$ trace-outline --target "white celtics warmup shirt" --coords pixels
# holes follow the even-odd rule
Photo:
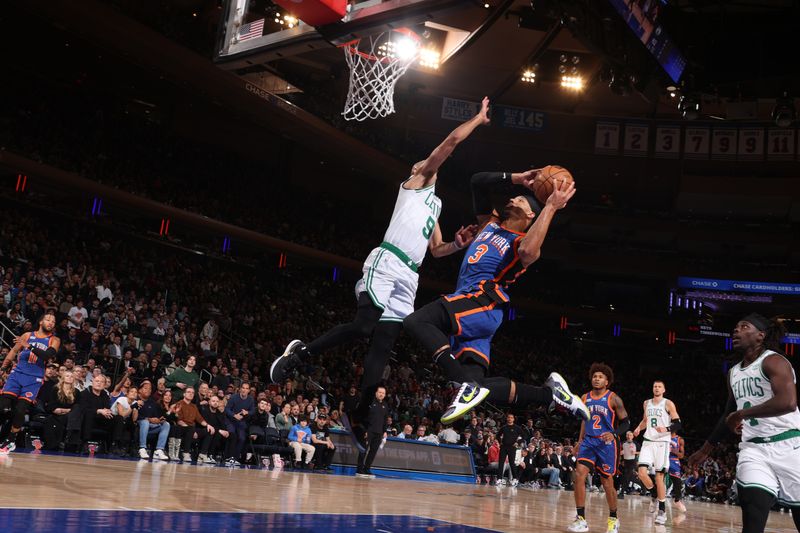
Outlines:
[[[420,189],[410,190],[401,185],[392,216],[384,237],[384,242],[392,245],[400,250],[418,267],[423,261],[427,251],[429,240],[432,235],[438,219],[441,213],[442,205],[441,199],[435,195],[435,185]]]
[[[658,442],[669,442],[671,438],[670,432],[658,433],[655,427],[669,427],[671,424],[671,418],[667,410],[667,399],[662,397],[661,401],[656,403],[651,399],[647,400],[646,409],[647,426],[644,436],[645,441]]]
[[[769,356],[774,354],[781,356],[770,350],[766,350],[754,362],[743,368],[741,362],[732,368],[729,375],[730,385],[739,411],[763,403],[774,397],[771,385],[762,368],[763,361]],[[771,438],[791,430],[800,430],[800,411],[796,407],[794,412],[775,417],[744,419],[742,434],[742,441],[751,441],[757,439],[768,443]],[[795,385],[797,379],[792,368]]]

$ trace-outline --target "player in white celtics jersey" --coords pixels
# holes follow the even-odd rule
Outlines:
[[[728,401],[717,426],[701,448],[689,458],[690,468],[704,461],[713,450],[714,446],[733,432],[741,435],[736,475],[739,500],[742,508],[743,533],[763,532],[766,526],[770,510],[776,501],[791,508],[796,529],[800,532],[800,412],[797,406],[797,384],[795,372],[790,362],[777,351],[785,331],[781,324],[757,314],[751,314],[739,321],[733,331],[732,339],[733,349],[744,358],[730,370],[728,376]]]
[[[652,496],[649,512],[656,512],[656,499],[658,512],[654,521],[657,525],[666,523],[666,493],[665,476],[669,468],[669,459],[671,431],[680,429],[681,422],[674,402],[664,397],[666,390],[664,381],[656,380],[653,384],[653,398],[645,401],[643,405],[643,418],[633,433],[636,438],[645,429],[643,444],[639,454],[638,474],[642,483]],[[650,477],[649,473],[651,468],[655,470],[655,483]]]
[[[365,359],[361,388],[361,404],[366,406],[373,397],[404,318],[414,311],[414,303],[418,282],[417,271],[429,249],[434,257],[442,257],[459,251],[472,243],[478,226],[461,227],[452,242],[443,242],[438,220],[443,205],[435,193],[437,172],[459,143],[463,141],[480,125],[488,124],[489,99],[484,97],[479,114],[452,131],[448,136],[426,159],[415,164],[411,170],[410,177],[400,185],[394,211],[382,243],[370,253],[363,267],[363,278],[356,284],[357,312],[353,322],[338,325],[306,345],[300,340],[291,341],[281,356],[274,361],[270,369],[270,379],[276,383],[282,383],[295,367],[328,349],[348,341],[371,336],[370,347]]]

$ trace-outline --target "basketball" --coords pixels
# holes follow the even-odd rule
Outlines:
[[[556,165],[546,165],[539,173],[534,180],[532,187],[534,194],[539,202],[544,204],[553,191],[557,180],[564,180],[568,182],[573,182],[574,180],[570,172],[564,167]]]

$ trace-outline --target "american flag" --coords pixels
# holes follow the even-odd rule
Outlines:
[[[262,35],[264,24],[265,19],[261,19],[256,21],[250,22],[242,25],[238,33],[238,37],[240,41],[261,37]]]

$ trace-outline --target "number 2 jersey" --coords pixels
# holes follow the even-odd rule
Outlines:
[[[457,283],[455,294],[466,294],[477,291],[483,291],[499,304],[508,302],[509,298],[505,291],[526,269],[519,258],[518,249],[521,241],[525,234],[508,229],[495,222],[489,222],[476,237],[468,249],[462,262]]]

